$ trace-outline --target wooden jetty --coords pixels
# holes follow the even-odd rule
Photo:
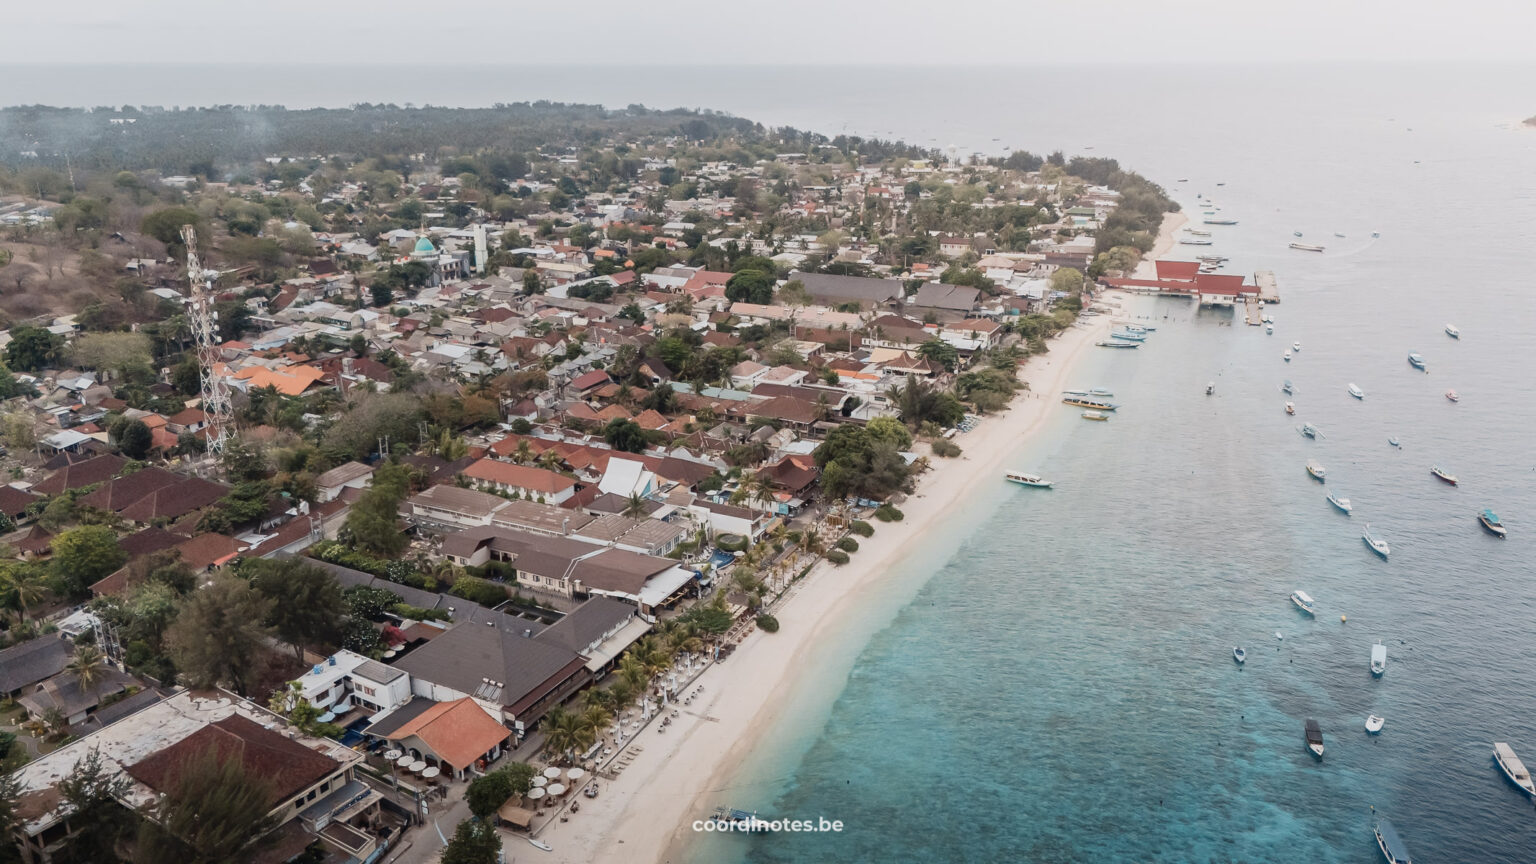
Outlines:
[[[1277,280],[1273,271],[1264,270],[1255,272],[1254,281],[1258,289],[1258,299],[1266,304],[1278,304],[1280,300]]]

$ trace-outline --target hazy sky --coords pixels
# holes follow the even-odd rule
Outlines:
[[[64,3],[4,3],[8,38],[0,63],[196,62],[229,63],[377,62],[397,66],[403,76],[417,63],[743,64],[931,64],[1144,61],[1427,60],[1528,61],[1530,35],[1536,31],[1536,3],[1529,0],[1065,0],[628,0],[580,0],[570,3],[517,0],[261,0],[70,0]]]

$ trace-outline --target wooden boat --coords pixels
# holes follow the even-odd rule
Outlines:
[[[1358,400],[1363,400],[1365,397],[1363,390],[1353,383],[1348,384],[1348,391],[1350,395]]]
[[[1383,676],[1386,666],[1386,650],[1384,645],[1379,640],[1372,648],[1370,668],[1373,676],[1378,677]]]
[[[1431,468],[1431,474],[1442,481],[1450,485],[1454,486],[1458,485],[1458,478],[1454,475],[1450,474],[1437,466]]]
[[[1408,356],[1408,362],[1416,369],[1427,371],[1427,363],[1421,355],[1412,351]]]
[[[1325,246],[1319,245],[1293,242],[1288,245],[1292,250],[1316,252],[1320,253],[1325,251]]]
[[[1315,616],[1316,612],[1315,605],[1315,601],[1305,591],[1297,590],[1290,595],[1290,598],[1297,607],[1308,614]]]
[[[1118,406],[1114,404],[1090,398],[1075,396],[1067,396],[1062,400],[1064,404],[1100,411],[1115,411]]]
[[[1459,339],[1460,334],[1458,328],[1451,324],[1445,324],[1445,332],[1452,338]]]
[[[1507,743],[1499,742],[1494,744],[1494,758],[1505,775],[1523,791],[1528,795],[1536,796],[1536,784],[1533,780],[1529,771]]]
[[[1495,513],[1490,509],[1485,508],[1478,515],[1479,522],[1487,532],[1501,539],[1507,539],[1507,531]]]
[[[1132,349],[1139,348],[1141,343],[1132,341],[1127,341],[1109,340],[1107,341],[1100,341],[1095,343],[1098,347],[1102,347],[1124,349]]]
[[[1295,409],[1294,402],[1288,401],[1285,404],[1285,412],[1289,415],[1295,416]]]
[[[1327,501],[1340,511],[1348,515],[1352,512],[1352,505],[1348,498],[1341,497],[1331,491],[1327,496]]]
[[[1005,477],[1008,481],[1021,485],[1040,488],[1052,488],[1052,482],[1037,475],[1015,470],[1011,470],[1005,473]]]
[[[1403,841],[1399,838],[1389,821],[1383,818],[1378,821],[1374,831],[1380,849],[1389,864],[1412,864],[1412,860]]]
[[[1109,415],[1100,411],[1090,411],[1092,410],[1083,412],[1081,416],[1085,419],[1093,421],[1103,422],[1109,420]]]
[[[1318,721],[1310,718],[1305,721],[1304,732],[1307,749],[1321,760],[1324,752],[1324,742]]]
[[[1362,535],[1362,540],[1369,548],[1383,559],[1387,559],[1390,553],[1390,548],[1387,542],[1373,535],[1371,532],[1369,523],[1368,522]]]
[[[1450,402],[1459,402],[1460,398],[1458,393],[1454,389],[1446,391],[1445,396]]]
[[[1322,465],[1314,460],[1309,460],[1306,464],[1306,470],[1309,475],[1321,482],[1326,482],[1326,471]]]

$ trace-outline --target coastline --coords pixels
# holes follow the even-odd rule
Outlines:
[[[1152,249],[1143,257],[1132,274],[1133,278],[1146,279],[1156,278],[1155,261],[1168,255],[1177,243],[1177,232],[1190,222],[1188,216],[1182,212],[1165,213]]]
[[[751,633],[726,663],[711,666],[694,683],[705,691],[679,713],[668,734],[645,734],[638,743],[642,748],[619,780],[603,783],[600,798],[583,801],[583,810],[567,823],[553,822],[538,838],[553,847],[546,860],[565,862],[681,862],[694,835],[689,824],[718,803],[705,798],[726,785],[744,757],[784,715],[785,694],[860,597],[925,541],[929,527],[979,483],[993,482],[1002,462],[1021,440],[1039,429],[1058,403],[1054,398],[1084,353],[1111,328],[1110,315],[1083,320],[1054,339],[1049,353],[1026,360],[1019,376],[1031,389],[1020,393],[1007,410],[984,420],[977,429],[956,439],[966,453],[957,460],[934,459],[935,469],[920,480],[918,490],[902,504],[906,519],[897,523],[880,523],[850,563],[838,568],[822,560],[775,612],[782,627],[777,634]]]

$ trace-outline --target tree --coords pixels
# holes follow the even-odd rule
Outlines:
[[[409,491],[409,472],[404,465],[397,463],[385,463],[376,471],[371,485],[351,508],[343,529],[348,539],[366,553],[387,559],[397,558],[406,546],[409,540],[399,529],[399,507]]]
[[[201,384],[201,368],[197,358],[193,355],[189,354],[173,369],[171,382],[178,392],[186,396],[196,395],[200,392]]]
[[[153,807],[139,830],[139,841],[134,860],[143,864],[223,864],[227,862],[249,862],[267,840],[278,820],[268,815],[277,793],[271,781],[248,770],[242,758],[225,758],[218,747],[208,746],[179,764],[163,797]]]
[[[0,592],[15,597],[23,624],[27,619],[29,606],[47,595],[47,577],[41,567],[32,564],[10,559],[0,561]]]
[[[142,420],[135,418],[124,421],[120,426],[113,426],[120,452],[129,458],[139,460],[146,457],[153,445],[153,434],[147,425]]]
[[[1052,291],[1068,294],[1074,294],[1082,290],[1084,283],[1084,277],[1082,272],[1074,268],[1064,266],[1050,275],[1050,286]]]
[[[131,787],[131,781],[127,776],[108,768],[97,749],[91,748],[76,764],[70,774],[57,784],[61,799],[73,808],[68,818],[71,829],[77,832],[67,840],[62,855],[56,855],[55,860],[85,862],[109,862],[118,860],[116,849],[117,841],[126,834],[132,823],[132,812],[119,803]]]
[[[751,269],[737,271],[727,283],[725,290],[727,298],[734,302],[744,302],[765,305],[772,302],[773,296],[774,277],[768,272]]]
[[[473,780],[466,789],[465,798],[473,815],[483,820],[489,820],[500,806],[512,797],[526,794],[529,790],[536,770],[526,763],[514,762]]]
[[[45,328],[23,325],[11,329],[11,340],[6,346],[5,363],[10,369],[31,372],[54,366],[62,359],[64,340]]]
[[[626,500],[622,513],[626,517],[637,519],[646,517],[646,509],[647,499],[639,494],[635,493],[630,495]]]
[[[502,848],[501,840],[491,823],[487,821],[474,819],[467,819],[459,823],[452,838],[442,852],[440,859],[441,864],[496,864]]]
[[[340,585],[330,572],[310,563],[304,558],[295,557],[286,559],[254,559],[246,562],[241,573],[250,577],[252,586],[272,604],[272,610],[266,622],[282,640],[293,646],[296,658],[302,663],[304,650],[315,644],[334,644],[341,636],[342,595]]]
[[[262,623],[269,617],[271,602],[245,581],[227,573],[219,573],[209,584],[190,595],[166,633],[166,640],[171,656],[191,687],[206,688],[226,684],[242,695],[246,694],[263,652],[265,632]]]
[[[381,280],[373,282],[370,286],[370,292],[372,300],[373,307],[387,307],[393,302],[394,296],[393,290],[389,284]]]
[[[946,341],[936,338],[930,338],[921,344],[918,349],[918,354],[923,357],[939,364],[948,372],[953,372],[959,361],[959,353],[957,348]]]
[[[882,441],[890,444],[899,450],[906,450],[912,444],[912,437],[907,427],[898,420],[890,417],[877,417],[872,419],[866,424],[865,428],[870,438],[876,441]]]
[[[778,299],[782,304],[792,306],[804,306],[812,304],[812,300],[803,282],[797,279],[788,282],[778,291]]]
[[[153,237],[172,248],[181,248],[180,228],[184,225],[190,224],[195,226],[199,224],[199,215],[194,211],[184,207],[167,207],[147,214],[141,221],[140,226],[141,232]]]
[[[915,376],[909,376],[903,386],[887,388],[886,396],[897,408],[900,419],[912,429],[917,429],[926,421],[932,421],[944,426],[952,426],[964,418],[964,409],[953,394],[940,391]]]
[[[71,597],[82,597],[88,594],[89,586],[115,571],[126,562],[128,555],[118,546],[115,533],[109,527],[102,525],[87,525],[59,533],[52,541],[52,566],[60,582]]]
[[[66,670],[77,682],[81,690],[91,692],[100,684],[104,671],[102,664],[104,656],[101,650],[92,644],[77,644]]]
[[[615,418],[604,427],[603,436],[606,442],[616,450],[633,453],[639,453],[643,452],[648,442],[644,429],[631,419]]]

